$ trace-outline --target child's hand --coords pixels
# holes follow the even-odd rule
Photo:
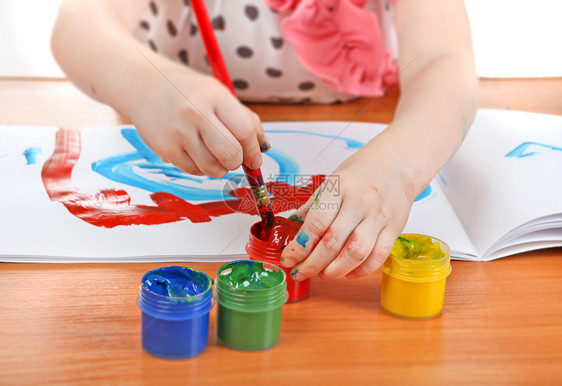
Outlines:
[[[415,197],[413,184],[405,179],[405,175],[400,167],[401,160],[392,155],[375,157],[363,148],[347,160],[323,183],[307,203],[294,214],[305,219],[304,223],[294,240],[289,243],[282,253],[282,264],[287,267],[292,267],[291,276],[296,280],[303,280],[316,274],[328,278],[339,278],[345,276],[352,278],[367,274],[379,268],[388,256],[396,239],[403,230]]]
[[[199,175],[205,174],[215,178],[219,178],[244,164],[254,169],[259,168],[262,162],[260,148],[264,151],[270,148],[258,116],[244,106],[221,84],[213,78],[174,64],[159,68],[168,78],[169,82],[153,68],[149,68],[145,77],[139,77],[128,113],[129,118],[136,127],[141,137],[162,161],[171,163],[187,173]]]

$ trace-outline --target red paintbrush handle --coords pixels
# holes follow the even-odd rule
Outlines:
[[[218,79],[235,95],[234,89],[214,32],[203,0],[191,0],[191,5],[196,17],[201,35],[204,43],[209,61],[214,77]],[[262,174],[260,169],[251,169],[243,164],[243,168],[252,191],[263,225],[267,227],[271,225],[273,221],[274,215]]]
[[[196,17],[201,35],[204,43],[209,61],[214,77],[218,79],[234,94],[235,94],[232,83],[221,52],[206,8],[203,0],[192,0],[191,5]]]

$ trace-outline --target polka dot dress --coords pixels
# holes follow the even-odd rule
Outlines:
[[[251,102],[302,103],[331,103],[354,99],[356,96],[340,93],[324,84],[320,78],[306,70],[298,61],[290,44],[283,37],[280,24],[283,15],[269,8],[263,0],[205,0],[208,13],[237,95],[241,100]],[[212,74],[199,31],[195,15],[191,8],[189,0],[151,0],[141,18],[135,31],[135,36],[153,50],[205,74]],[[385,2],[372,0],[366,8],[380,14],[381,27],[393,33],[385,34],[385,43],[395,53],[396,41],[392,21],[392,7],[389,0]]]

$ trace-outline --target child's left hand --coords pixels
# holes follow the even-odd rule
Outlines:
[[[344,162],[327,179],[310,198],[294,215],[305,220],[296,237],[284,249],[281,260],[284,267],[292,267],[291,276],[296,280],[302,280],[315,275],[327,278],[339,278],[345,276],[353,278],[368,274],[379,268],[387,258],[397,238],[405,226],[411,207],[416,196],[414,185],[406,176],[401,165],[406,157],[385,147],[367,145]]]

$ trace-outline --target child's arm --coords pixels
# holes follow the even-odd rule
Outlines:
[[[227,89],[212,77],[203,75],[185,66],[174,62],[152,51],[137,41],[127,27],[127,21],[117,11],[135,10],[134,2],[121,0],[64,0],[61,5],[53,31],[51,42],[55,58],[70,79],[84,92],[102,102],[109,104],[134,124],[142,138],[163,161],[169,162],[188,173],[222,177],[230,170],[236,170],[243,162],[254,169],[261,166],[260,144],[265,140],[259,118],[234,98]]]
[[[293,267],[292,276],[298,280],[318,274],[327,277],[357,277],[378,269],[389,254],[395,240],[403,230],[415,198],[429,183],[460,145],[474,117],[476,106],[477,79],[473,59],[468,21],[462,0],[398,0],[396,17],[399,41],[401,97],[393,121],[386,130],[347,160],[333,173],[339,177],[339,190],[329,189],[327,183],[318,197],[314,197],[295,214],[306,218],[301,229],[302,235],[289,244],[283,252],[283,265]]]

